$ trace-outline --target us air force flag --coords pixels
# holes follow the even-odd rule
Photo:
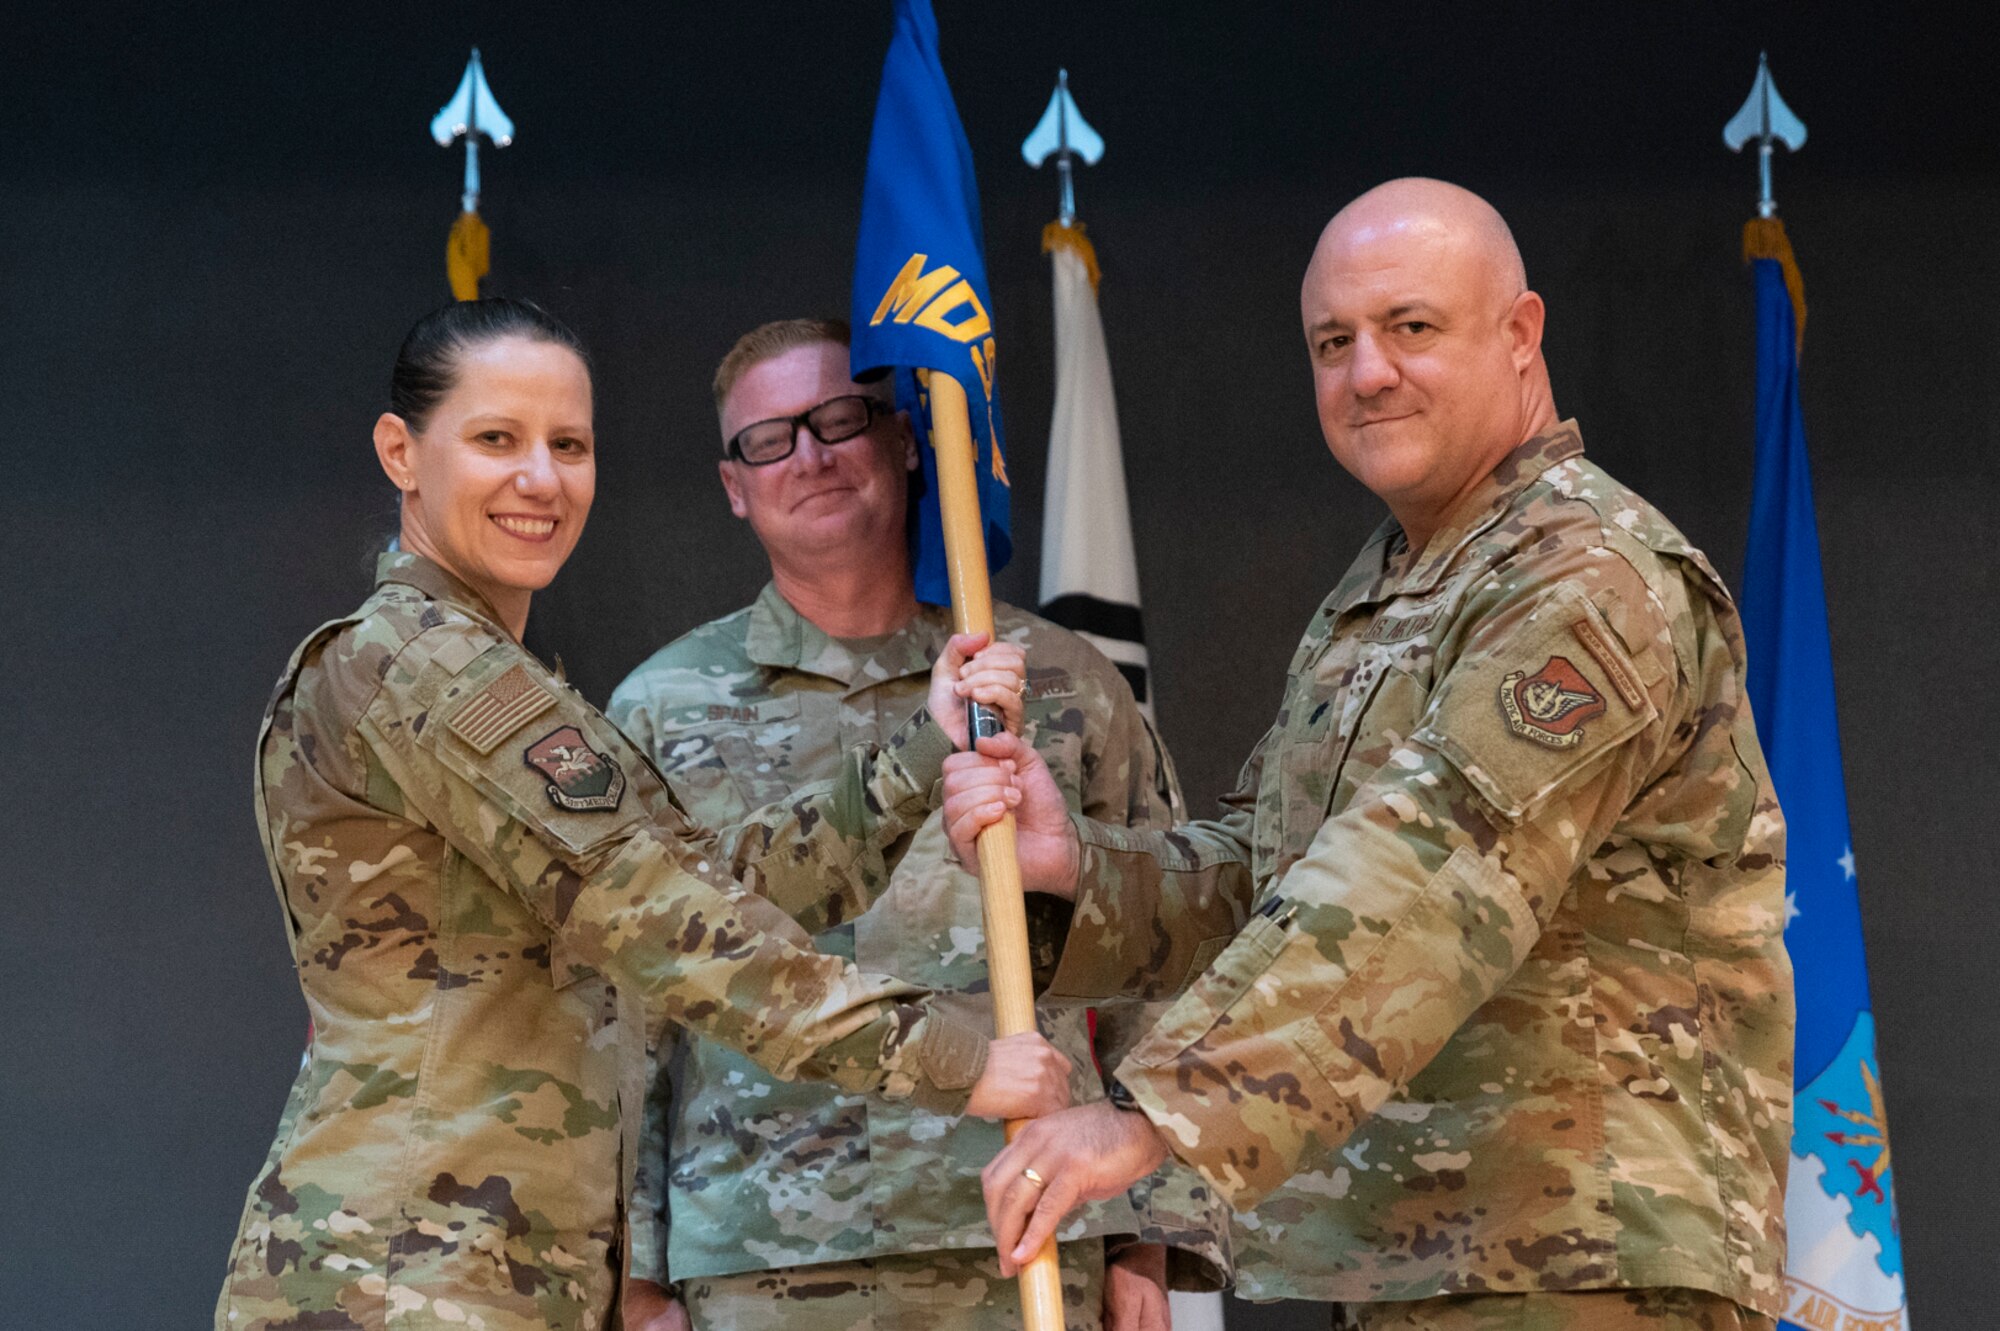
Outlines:
[[[1751,700],[1788,830],[1787,944],[1794,961],[1798,999],[1794,1134],[1787,1194],[1788,1251],[1786,1324],[1821,1331],[1863,1325],[1888,1329],[1907,1327],[1900,1241],[1890,1176],[1890,1152],[1874,1037],[1838,736],[1822,570],[1798,388],[1798,344],[1793,297],[1785,282],[1790,250],[1777,220],[1755,220],[1745,238],[1756,282],[1758,353],[1756,471],[1742,598]]]
[[[1040,585],[1041,614],[1081,634],[1116,664],[1149,714],[1148,663],[1141,621],[1139,588],[1115,398],[1096,292],[1098,273],[1095,251],[1080,225],[1057,221],[1044,228],[1043,248],[1052,255],[1056,364],[1054,409],[1050,430]]]
[[[852,374],[861,380],[889,369],[895,373],[898,405],[910,413],[920,441],[923,489],[912,532],[916,597],[941,606],[950,603],[926,384],[931,373],[948,374],[966,389],[990,571],[1002,569],[1011,555],[1009,490],[995,381],[995,352],[976,186],[970,152],[937,51],[938,29],[928,0],[899,0],[872,131],[852,295]]]

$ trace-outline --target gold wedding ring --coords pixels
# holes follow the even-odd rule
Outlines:
[[[1046,1189],[1046,1182],[1040,1174],[1032,1167],[1023,1167],[1022,1176],[1039,1189]]]

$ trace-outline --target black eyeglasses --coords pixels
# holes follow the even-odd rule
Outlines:
[[[767,419],[744,427],[727,443],[726,454],[754,467],[772,464],[789,457],[795,451],[798,428],[803,424],[822,444],[833,445],[852,439],[867,430],[876,413],[891,410],[887,405],[872,396],[856,394],[832,398],[799,415]]]

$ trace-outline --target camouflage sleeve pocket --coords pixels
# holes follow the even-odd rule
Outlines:
[[[1264,915],[1258,915],[1236,936],[1133,1049],[1128,1058],[1138,1066],[1153,1069],[1173,1059],[1208,1032],[1222,1014],[1233,1005],[1266,970],[1287,941],[1286,930]]]
[[[1380,941],[1353,959],[1350,973],[1327,961],[1312,936],[1301,931],[1300,950],[1275,965],[1268,984],[1273,992],[1317,995],[1312,1021],[1300,1029],[1298,1046],[1331,1084],[1361,1093],[1366,1114],[1428,1063],[1474,1011],[1502,987],[1526,959],[1540,935],[1540,923],[1523,894],[1493,862],[1469,846],[1459,846]]]
[[[442,723],[425,726],[416,740],[454,777],[467,784],[497,810],[567,857],[583,856],[603,846],[644,818],[649,802],[627,787],[635,779],[651,784],[652,769],[626,745],[619,732],[569,690],[529,670],[519,650],[497,646],[462,671],[443,696],[452,701]],[[483,722],[481,706],[508,694],[518,694],[492,723]],[[502,839],[481,810],[474,825],[482,842],[492,846]]]
[[[1518,823],[1564,784],[1649,725],[1659,714],[1642,681],[1641,670],[1589,598],[1573,584],[1563,583],[1538,601],[1507,635],[1491,643],[1476,643],[1437,685],[1429,712],[1414,739],[1441,752],[1500,818]]]

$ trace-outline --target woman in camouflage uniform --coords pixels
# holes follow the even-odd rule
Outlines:
[[[1036,1035],[996,1041],[926,1012],[926,991],[810,951],[810,902],[854,913],[826,884],[877,882],[898,838],[920,822],[968,696],[1019,719],[1020,652],[957,638],[932,677],[931,706],[879,748],[851,753],[841,775],[716,834],[693,824],[642,754],[519,643],[532,593],[550,582],[577,541],[594,493],[591,375],[575,335],[531,304],[488,299],[451,306],[423,320],[404,343],[374,442],[385,471],[402,492],[400,549],[381,558],[374,594],[303,642],[278,685],[259,739],[255,804],[315,1033],[265,1168],[250,1190],[215,1324],[232,1331],[615,1327],[624,1198],[643,1087],[646,1032],[674,1021],[741,1050],[770,1070],[990,1117],[1032,1115],[1066,1104],[1068,1061]]]

